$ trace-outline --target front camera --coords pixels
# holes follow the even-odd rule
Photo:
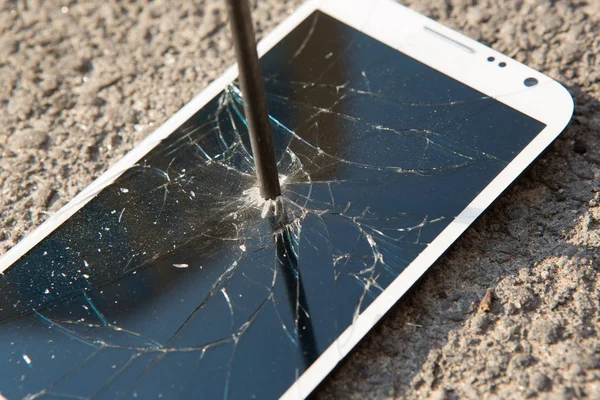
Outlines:
[[[524,85],[527,87],[532,87],[538,84],[538,80],[535,78],[531,77],[524,79]]]

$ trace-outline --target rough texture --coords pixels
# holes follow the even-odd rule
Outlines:
[[[596,248],[600,242],[600,1],[503,1],[430,0],[408,2],[411,7],[564,82],[576,99],[575,117],[569,127],[551,147],[465,234],[318,389],[316,398],[515,398],[528,397],[551,398],[598,397],[600,390],[600,265]],[[233,51],[226,28],[223,1],[59,2],[58,1],[0,1],[0,189],[0,254],[13,246],[202,89],[233,62]],[[260,33],[268,32],[300,3],[262,0],[254,12]]]

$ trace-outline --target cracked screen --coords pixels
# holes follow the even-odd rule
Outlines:
[[[139,398],[277,398],[285,391],[545,126],[320,12],[313,13],[261,59],[283,193],[272,210],[266,209],[258,193],[240,91],[235,81],[0,276],[0,391],[5,398],[92,399]]]

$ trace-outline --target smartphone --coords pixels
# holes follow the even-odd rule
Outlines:
[[[460,235],[561,132],[572,116],[573,102],[567,90],[552,79],[392,1],[329,0],[307,2],[260,43],[259,48],[283,194],[279,209],[283,227],[266,218],[257,187],[236,70],[233,66],[61,210],[1,258],[0,301],[0,391],[5,398],[76,398],[80,399],[151,398],[257,399],[306,397]]]

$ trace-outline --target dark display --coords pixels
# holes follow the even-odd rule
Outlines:
[[[0,276],[0,391],[6,398],[91,399],[139,398],[144,399],[270,399],[279,397],[311,365],[362,312],[545,126],[320,12],[313,13],[261,59],[283,192],[274,218],[261,206],[239,90],[233,83],[137,163]]]

